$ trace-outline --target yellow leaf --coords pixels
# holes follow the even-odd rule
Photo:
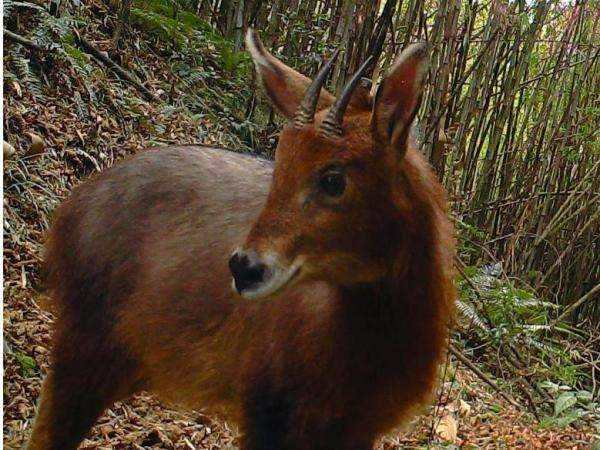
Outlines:
[[[45,143],[43,139],[38,135],[30,132],[31,133],[27,133],[32,141],[30,146],[26,154],[28,156],[32,156],[42,154],[45,148]]]
[[[471,406],[465,401],[461,399],[459,401],[459,414],[462,416],[467,416],[470,414],[471,410]]]
[[[448,441],[454,443],[457,438],[458,428],[456,420],[452,414],[447,414],[443,416],[437,425],[435,431],[437,435],[445,441]]]
[[[5,141],[3,141],[3,157],[5,161],[11,159],[16,154],[16,150],[15,149],[12,145]]]
[[[19,83],[13,80],[12,85],[16,92],[17,97],[20,98],[22,97],[22,91]]]

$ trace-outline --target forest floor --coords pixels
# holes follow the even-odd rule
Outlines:
[[[44,232],[51,221],[51,213],[75,184],[118,160],[145,147],[177,142],[219,145],[248,151],[257,140],[272,149],[272,142],[265,126],[247,122],[244,110],[250,102],[248,74],[233,78],[221,70],[218,47],[205,42],[202,52],[178,52],[139,32],[131,30],[123,49],[110,38],[111,20],[102,2],[87,2],[85,36],[98,50],[135,75],[158,98],[149,102],[138,89],[121,81],[114,72],[74,44],[72,31],[58,32],[52,18],[21,16],[18,25],[8,23],[14,30],[24,32],[35,23],[40,36],[47,26],[50,38],[59,39],[63,49],[46,53],[33,49],[5,43],[4,114],[4,140],[11,144],[4,166],[4,444],[9,448],[20,448],[30,433],[41,381],[48,368],[52,315],[43,308],[46,301],[39,278]],[[541,425],[526,408],[515,408],[452,356],[448,362],[434,405],[404,431],[393,432],[381,440],[378,448],[511,448],[578,449],[590,448],[600,429],[593,421],[578,421],[562,426],[551,424]],[[185,413],[173,411],[148,395],[141,395],[106,410],[82,448],[115,449],[163,448],[167,449],[226,448],[236,446],[236,430],[199,412]]]
[[[391,433],[382,439],[378,448],[386,450],[420,448],[478,448],[570,449],[590,449],[594,431],[591,426],[556,428],[545,428],[536,423],[532,415],[509,404],[472,373],[452,360],[436,397],[437,402],[404,430]],[[52,317],[39,306],[44,304],[44,297],[30,287],[27,276],[21,276],[15,271],[5,281],[4,313],[5,333],[9,348],[4,357],[4,448],[21,448],[30,433],[43,374],[47,371]],[[236,448],[236,431],[225,423],[213,420],[199,412],[180,413],[163,405],[150,395],[144,394],[125,402],[118,403],[105,412],[81,448],[92,449],[219,449]]]

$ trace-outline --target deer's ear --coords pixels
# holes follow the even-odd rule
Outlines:
[[[398,150],[403,154],[406,149],[406,140],[413,120],[420,104],[423,83],[427,73],[427,44],[413,44],[403,51],[394,64],[387,75],[382,81],[375,98],[372,117],[372,130],[377,141],[384,145],[388,145]]]
[[[279,112],[288,119],[292,119],[297,111],[306,89],[311,83],[310,79],[289,67],[269,53],[264,47],[255,30],[249,28],[246,35],[246,46],[253,59],[259,79],[270,100]],[[317,111],[329,107],[334,102],[334,97],[324,89],[322,89],[318,100]]]

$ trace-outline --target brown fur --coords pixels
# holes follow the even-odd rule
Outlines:
[[[435,382],[437,366],[443,353],[453,306],[452,266],[453,236],[446,214],[444,193],[419,153],[404,139],[394,140],[370,130],[387,128],[372,124],[371,101],[354,104],[346,114],[344,138],[330,141],[315,132],[325,112],[319,112],[315,125],[298,130],[287,125],[281,136],[273,174],[271,163],[207,147],[171,147],[147,151],[109,170],[75,190],[71,198],[58,210],[47,244],[47,279],[58,307],[52,369],[46,381],[29,449],[74,449],[101,412],[113,402],[141,390],[152,391],[165,401],[227,417],[241,426],[243,449],[369,449],[378,436],[409,418],[415,408],[427,401]],[[275,249],[290,260],[301,254],[307,261],[293,283],[270,299],[245,301],[233,293],[227,265],[228,254],[246,238],[246,247]],[[312,192],[315,173],[333,161],[346,165],[349,184],[343,198],[334,204]],[[399,114],[382,111],[377,120],[391,120]],[[287,89],[280,77],[270,89]]]

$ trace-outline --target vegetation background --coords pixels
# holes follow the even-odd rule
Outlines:
[[[378,58],[371,74],[375,84],[402,48],[414,41],[429,41],[432,51],[428,83],[415,132],[423,150],[449,192],[459,236],[459,317],[435,406],[408,431],[383,438],[381,448],[476,446],[481,447],[588,448],[600,432],[600,254],[599,250],[600,120],[600,3],[596,0],[272,0],[4,0],[4,343],[4,443],[18,447],[29,431],[42,374],[47,370],[51,314],[44,311],[39,274],[44,232],[51,221],[51,212],[77,182],[148,146],[172,143],[209,143],[272,158],[281,121],[256,91],[252,64],[243,49],[243,34],[248,25],[259,29],[268,48],[288,64],[311,76],[335,47],[343,50],[327,86],[335,92],[369,54]],[[89,448],[224,448],[235,443],[235,431],[198,413],[187,416],[169,411],[145,395],[110,409],[85,444]]]

